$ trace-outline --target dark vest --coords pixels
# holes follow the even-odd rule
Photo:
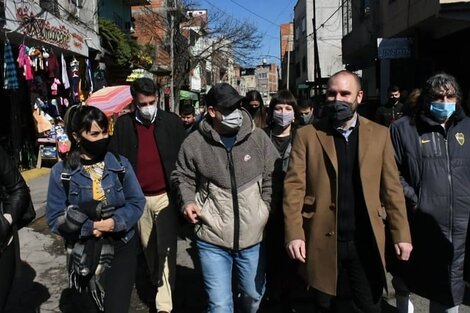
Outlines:
[[[342,134],[334,130],[334,138],[336,153],[338,161],[338,201],[337,205],[338,211],[337,223],[338,241],[349,241],[354,240],[357,226],[358,216],[361,211],[365,211],[365,205],[362,190],[359,170],[358,157],[358,126],[349,135],[347,142]]]

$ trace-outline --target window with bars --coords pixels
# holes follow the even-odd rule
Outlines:
[[[347,35],[352,32],[352,0],[344,0],[342,6],[342,20],[343,32],[342,30],[343,37]]]

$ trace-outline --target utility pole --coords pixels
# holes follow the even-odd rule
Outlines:
[[[174,86],[174,16],[176,9],[176,0],[171,0],[172,4],[172,7],[170,13],[170,67],[171,71],[170,82],[170,92],[169,107],[170,111],[174,112],[175,108]]]
[[[287,90],[290,90],[290,58],[291,46],[291,42],[289,39],[288,43],[287,58]]]
[[[321,74],[320,64],[319,60],[319,56],[318,43],[317,37],[316,16],[316,0],[313,0],[313,17],[312,21],[313,25],[313,30],[314,50],[314,80],[315,84],[320,84]]]

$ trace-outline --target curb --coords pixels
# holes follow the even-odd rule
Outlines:
[[[35,168],[21,172],[21,174],[28,185],[30,185],[34,180],[39,178],[50,174],[51,170],[50,168],[43,167],[41,168]],[[36,216],[32,223],[45,215],[46,207],[46,205],[42,201],[41,199],[40,204],[36,205],[35,206]]]
[[[35,168],[33,169],[21,172],[21,174],[25,180],[27,182],[28,182],[34,179],[42,176],[47,175],[51,172],[51,169],[49,168]]]
[[[44,217],[46,212],[46,206],[44,205],[42,206],[38,207],[40,208],[35,208],[36,216],[34,220],[33,221],[33,222],[40,218]]]

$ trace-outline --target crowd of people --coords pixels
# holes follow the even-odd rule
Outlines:
[[[173,312],[179,216],[192,224],[205,290],[208,296],[207,311],[213,313],[237,312],[254,313],[269,307],[281,307],[283,312],[293,312],[294,290],[300,285],[315,306],[315,312],[337,312],[341,301],[349,301],[348,312],[380,313],[387,272],[392,274],[397,308],[400,313],[412,313],[414,309],[409,293],[415,293],[430,300],[429,313],[457,313],[460,304],[467,303],[470,259],[467,250],[467,231],[470,215],[470,194],[465,187],[470,181],[470,147],[465,139],[470,136],[470,120],[463,110],[461,89],[453,76],[443,73],[430,77],[422,89],[413,90],[403,102],[397,85],[389,88],[389,103],[377,110],[374,122],[357,113],[364,98],[360,78],[354,73],[344,70],[332,75],[328,82],[325,101],[321,106],[308,99],[297,99],[289,90],[280,90],[265,106],[261,94],[253,89],[243,96],[227,83],[214,84],[205,98],[205,114],[198,114],[192,105],[182,105],[178,115],[158,109],[159,94],[154,82],[146,77],[132,83],[133,110],[117,119],[112,137],[108,132],[108,119],[98,108],[86,106],[76,108],[65,128],[72,144],[69,154],[52,168],[47,198],[46,217],[51,230],[64,238],[70,285],[83,299],[84,312],[128,312],[137,268],[146,268],[148,279],[155,287],[153,312]],[[15,220],[29,196],[25,183],[1,151],[0,181],[7,193],[0,216],[0,308],[4,305],[16,260]]]

